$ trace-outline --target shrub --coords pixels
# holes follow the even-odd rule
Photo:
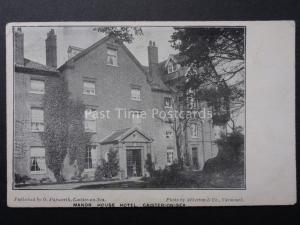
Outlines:
[[[145,165],[146,169],[149,174],[150,177],[152,177],[154,172],[154,163],[152,161],[152,157],[150,153],[147,154],[147,160],[146,158]]]
[[[118,151],[117,151],[112,148],[110,148],[108,154],[108,159],[106,163],[104,165],[107,177],[113,177],[118,175],[120,168],[119,169],[119,164]]]
[[[105,164],[105,160],[101,160],[104,161],[102,164],[97,167],[95,173],[95,180],[98,181],[102,181],[104,179],[105,175],[105,171],[103,165],[104,162]]]
[[[191,187],[196,186],[197,182],[191,171],[187,171],[183,170],[179,163],[175,163],[171,165],[165,168],[165,169],[154,171],[152,179],[149,181],[149,185],[153,187]]]
[[[228,135],[222,134],[220,139],[216,141],[219,147],[219,151],[218,155],[214,158],[207,161],[204,167],[204,171],[206,172],[211,171],[222,171],[225,169],[238,169],[243,167],[244,165],[244,136],[241,132],[240,130],[236,130]]]
[[[118,151],[117,151],[112,148],[110,148],[108,153],[108,157],[107,161],[103,159],[101,161],[101,165],[96,168],[95,175],[95,180],[102,180],[105,178],[111,178],[117,176],[120,170],[119,165]]]
[[[21,183],[25,184],[26,182],[30,180],[30,178],[28,176],[24,175],[22,175],[15,173],[15,180],[16,184],[21,184]]]

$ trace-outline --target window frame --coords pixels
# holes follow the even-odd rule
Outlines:
[[[86,111],[88,110],[92,110],[93,112],[98,111],[95,108],[89,107],[85,109],[84,116],[84,128],[85,132],[92,133],[96,133],[97,131],[97,118],[90,118],[86,117]],[[87,122],[91,122],[91,120],[94,124],[95,122],[95,130],[87,129],[88,125],[87,127]]]
[[[199,136],[198,128],[198,124],[197,123],[193,123],[189,126],[191,126],[190,128],[191,132],[191,137],[194,138],[198,138]],[[192,127],[193,126],[195,126],[195,134],[197,135],[194,135]]]
[[[31,148],[30,146],[30,164],[29,166],[30,174],[45,174],[47,172],[46,157],[46,152],[45,147],[32,146]],[[32,170],[33,162],[33,160],[37,160],[36,161],[36,166],[38,166],[38,162],[37,159],[40,159],[38,158],[42,158],[44,167],[43,171],[42,169],[38,170]],[[43,156],[32,156],[33,149],[38,149],[43,150]],[[36,159],[33,159],[34,157]],[[39,168],[41,168],[40,165]]]
[[[173,139],[173,134],[174,134],[172,130],[171,129],[167,129],[165,134],[165,138],[171,140]],[[171,134],[168,134],[169,133]]]
[[[40,132],[44,132],[45,128],[44,115],[44,109],[40,107],[31,107],[30,112],[31,110],[30,114],[31,112],[30,116],[31,126],[30,125],[31,132],[39,133]],[[33,121],[33,110],[38,110],[42,111],[42,121]],[[38,130],[33,129],[33,123],[35,123],[35,126],[38,127],[40,125],[42,125],[42,129],[41,130],[37,129]]]
[[[131,87],[131,93],[130,91],[131,97],[130,96],[131,100],[136,101],[141,101],[141,88],[135,87]],[[134,98],[133,91],[135,90],[139,91],[139,98]]]
[[[97,144],[93,144],[93,143],[91,144],[86,146],[85,162],[84,167],[85,170],[92,170],[96,168],[97,167],[97,163],[93,163],[93,152],[92,152],[93,150],[97,151]],[[86,166],[87,165],[89,166]]]
[[[168,65],[167,64],[167,68],[168,74],[170,74],[176,72],[178,69],[177,64],[173,62],[170,61]]]
[[[106,55],[107,55],[106,61],[106,65],[111,66],[118,67],[118,49],[109,47],[107,47]],[[111,57],[116,60],[115,61],[115,63],[117,64],[112,63],[114,64],[110,64],[109,62],[109,58]],[[115,54],[110,54],[109,51],[113,51],[117,54],[113,55]],[[112,60],[113,61],[114,63],[114,60]]]
[[[132,123],[135,125],[141,125],[142,123],[142,117],[141,113],[142,115],[142,110],[131,110],[132,112],[131,111]],[[138,114],[139,117],[136,117],[135,114]]]
[[[29,92],[33,94],[37,94],[41,95],[45,94],[45,80],[40,79],[36,78],[30,78],[30,90]],[[43,90],[41,91],[39,91],[32,89],[32,85],[33,81],[40,82],[42,82],[43,86]]]
[[[174,162],[174,149],[167,149],[167,155],[166,153],[167,160],[166,164],[168,165],[166,166],[169,166],[173,164]],[[173,160],[169,161],[170,157],[169,159],[169,154],[173,155],[172,156],[171,159]]]
[[[167,108],[173,108],[172,105],[172,98],[167,96],[168,97],[164,97],[164,107]],[[167,105],[166,104],[167,101],[165,100],[169,99],[170,105],[169,106]]]
[[[96,95],[96,81],[88,80],[83,80],[83,92],[81,92],[85,95],[89,95],[94,96]],[[90,83],[94,85],[94,90],[93,88],[94,92],[95,93],[87,93],[85,88],[85,84],[87,83]]]

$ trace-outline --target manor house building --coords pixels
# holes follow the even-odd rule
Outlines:
[[[161,112],[172,108],[172,88],[184,77],[186,70],[180,67],[180,57],[171,54],[167,60],[159,62],[158,57],[158,49],[154,42],[150,41],[147,49],[149,65],[144,67],[124,44],[117,42],[112,38],[107,36],[85,49],[70,46],[67,53],[69,59],[57,69],[57,37],[53,28],[47,33],[45,43],[46,65],[24,58],[24,34],[20,28],[15,30],[14,39],[14,135],[15,139],[14,152],[14,173],[27,176],[37,180],[47,177],[53,177],[46,163],[47,154],[40,135],[45,131],[44,105],[42,100],[47,83],[60,82],[62,76],[66,80],[71,97],[82,101],[86,108],[86,115],[92,112],[109,112],[109,117],[101,118],[86,116],[84,121],[85,131],[92,134],[91,145],[86,147],[84,175],[92,178],[97,167],[103,159],[106,160],[109,149],[117,150],[122,180],[134,176],[145,176],[147,172],[145,167],[146,155],[150,154],[156,169],[162,169],[176,161],[177,155],[174,131],[169,124],[153,116],[153,109]],[[190,122],[190,126],[185,132],[186,143],[184,148],[188,151],[192,167],[196,170],[203,169],[205,161],[216,156],[218,151],[217,147],[214,143],[216,136],[215,128],[210,120],[202,121],[196,120]],[[72,173],[65,172],[66,179],[71,177]],[[129,112],[133,112],[133,116],[124,115]],[[140,115],[146,113],[145,118]]]

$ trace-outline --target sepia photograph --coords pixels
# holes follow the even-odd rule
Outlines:
[[[12,26],[13,40],[13,143],[12,189],[17,190],[53,190],[76,189],[80,190],[117,189],[205,189],[209,190],[226,189],[246,190],[246,147],[245,143],[246,123],[246,26],[113,26],[75,25],[47,26]]]

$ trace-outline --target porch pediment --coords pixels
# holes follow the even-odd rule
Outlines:
[[[113,131],[112,133],[101,141],[100,144],[104,145],[107,144],[117,143],[122,142],[122,143],[129,142],[148,143],[152,142],[153,140],[142,132],[142,131],[135,127],[133,128],[128,128],[120,130]]]
[[[151,142],[151,139],[147,137],[147,136],[142,133],[141,133],[137,130],[134,131],[127,136],[122,139],[121,142],[143,142],[143,143],[147,142]]]

